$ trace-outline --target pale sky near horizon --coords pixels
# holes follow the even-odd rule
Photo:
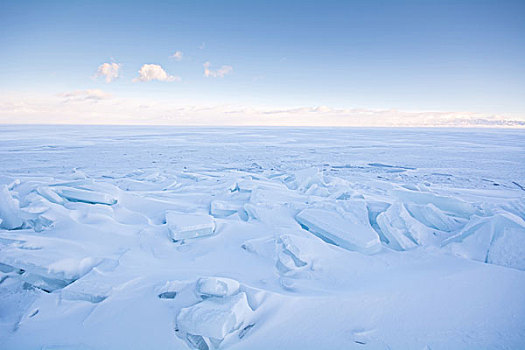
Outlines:
[[[0,2],[0,94],[0,123],[177,124],[217,125],[338,125],[525,126],[525,1],[444,0],[410,1],[185,1],[22,1]]]

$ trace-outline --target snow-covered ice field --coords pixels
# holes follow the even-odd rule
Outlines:
[[[0,126],[0,349],[516,349],[525,348],[525,135],[524,130],[284,128],[212,128],[61,126]]]

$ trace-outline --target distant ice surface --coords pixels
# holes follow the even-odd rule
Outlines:
[[[501,349],[525,348],[525,133],[521,130],[410,129],[99,127],[47,126],[0,126],[0,349]]]

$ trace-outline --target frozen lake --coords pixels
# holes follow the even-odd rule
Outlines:
[[[4,349],[223,349],[449,349],[482,348],[516,349],[525,347],[525,131],[513,129],[222,128],[91,126],[4,126],[0,127],[0,343]]]

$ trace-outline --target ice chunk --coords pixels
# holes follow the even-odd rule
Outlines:
[[[446,214],[431,203],[424,205],[419,205],[410,203],[406,204],[406,208],[411,215],[416,219],[425,225],[431,228],[434,228],[441,231],[449,232],[457,230],[464,226],[464,219],[456,218]]]
[[[120,280],[125,280],[125,276],[121,275],[116,276],[107,273],[115,270],[114,269],[119,265],[118,260],[106,259],[86,274],[66,287],[61,292],[61,297],[70,300],[81,300],[93,303],[99,303],[107,298],[114,287],[119,285],[122,281]]]
[[[273,256],[275,249],[275,243],[274,236],[270,236],[266,237],[248,240],[242,243],[241,248],[251,253],[264,257],[268,258]]]
[[[255,326],[255,324],[251,324],[246,326],[239,332],[238,338],[241,339]]]
[[[13,199],[6,185],[2,185],[0,188],[0,228],[11,230],[23,227],[24,221],[20,217],[20,211],[18,203],[15,199]]]
[[[34,287],[38,288],[47,292],[51,292],[63,288],[74,281],[73,279],[69,279],[63,278],[64,279],[52,278],[28,272],[25,272],[20,275],[20,279]]]
[[[40,215],[38,216],[34,219],[29,220],[30,225],[32,226],[35,231],[36,232],[40,232],[54,224],[53,223],[53,220],[49,219],[44,213],[44,215]]]
[[[440,196],[429,192],[425,192],[405,190],[393,190],[392,194],[403,202],[412,202],[418,204],[425,205],[431,203],[436,207],[448,213],[450,213],[456,216],[467,218],[476,213],[477,211],[473,205],[460,199],[451,197]]]
[[[212,216],[205,214],[193,214],[170,211],[166,211],[166,221],[169,231],[170,237],[175,241],[195,238],[212,235],[215,229],[215,223]]]
[[[184,282],[180,281],[168,281],[162,288],[158,290],[158,297],[161,299],[174,299],[188,284]]]
[[[510,213],[500,213],[493,216],[484,218],[476,217],[459,233],[443,242],[442,245],[447,246],[451,251],[460,256],[474,260],[518,269],[525,270],[525,222],[519,217]]]
[[[328,197],[330,194],[329,190],[327,188],[323,187],[321,187],[317,184],[312,184],[304,193],[307,195],[317,196],[324,197]]]
[[[430,245],[439,243],[440,237],[443,233],[429,227],[420,222],[411,216],[403,203],[397,202],[392,205],[384,212],[378,215],[376,219],[378,225],[382,233],[388,240],[388,245],[392,248],[398,250],[405,250],[413,248],[419,245]]]
[[[274,206],[268,206],[261,204],[254,205],[250,203],[246,203],[243,208],[243,212],[245,217],[249,220],[258,220],[264,222],[271,223],[273,227],[286,227],[295,226],[296,222],[293,217],[296,211],[288,206],[284,205]]]
[[[84,202],[91,204],[99,204],[112,205],[117,203],[117,199],[109,194],[100,192],[75,188],[62,188],[57,191],[60,196],[70,201]]]
[[[276,266],[280,273],[284,275],[290,275],[311,267],[310,257],[301,250],[300,245],[296,244],[298,239],[304,244],[304,238],[287,235],[282,235],[276,240],[277,256],[277,261]]]
[[[520,217],[524,220],[525,220],[525,198],[515,200],[508,203],[502,206],[502,208],[506,211],[510,212]]]
[[[375,229],[379,236],[381,241],[386,242],[384,243],[389,243],[389,240],[385,236],[377,223],[377,218],[379,214],[388,209],[391,204],[386,202],[378,201],[373,201],[369,200],[367,203],[368,216],[371,226]]]
[[[43,290],[50,291],[62,288],[86,274],[95,266],[102,261],[98,258],[87,256],[82,245],[61,239],[28,235],[19,235],[19,239],[9,239],[0,235],[0,263],[21,271],[19,278],[28,283]]]
[[[394,210],[384,212],[378,215],[377,219],[377,224],[380,230],[386,239],[389,247],[398,250],[405,250],[413,248],[417,246],[417,243],[410,234],[409,230],[407,229],[405,221],[401,218],[397,216],[394,212],[400,213],[402,209],[394,208]]]
[[[236,213],[242,208],[242,205],[234,202],[223,201],[219,200],[215,200],[211,202],[210,207],[210,214],[214,216],[215,217],[227,217]]]
[[[248,303],[246,294],[242,292],[232,296],[221,298],[209,298],[188,308],[183,308],[178,315],[176,320],[179,331],[194,335],[220,340],[225,338],[229,334],[241,328],[244,323],[249,320],[253,312]]]
[[[290,189],[297,190],[303,193],[307,193],[310,189],[310,194],[311,192],[319,191],[319,188],[326,186],[324,180],[323,173],[317,168],[306,168],[297,171],[290,177],[286,179],[287,185]]]
[[[178,292],[172,291],[168,291],[166,292],[162,292],[158,294],[158,297],[161,299],[174,299],[176,297],[177,293]]]
[[[31,268],[20,276],[21,279],[33,286],[49,292],[63,288],[85,274],[95,266],[99,261],[89,257],[88,258],[78,259],[65,259],[57,261],[47,266],[47,271],[43,271],[38,273],[33,273],[30,271],[38,271],[38,269]]]
[[[378,251],[381,247],[379,238],[377,234],[370,225],[368,221],[357,220],[349,215],[345,215],[337,212],[337,211],[318,208],[307,208],[297,214],[296,219],[301,226],[319,237],[325,241],[336,245],[346,249],[358,251],[365,253],[373,253]]]
[[[309,278],[308,274],[313,270],[313,262],[323,255],[322,250],[327,247],[320,244],[319,238],[309,235],[303,236],[299,236],[295,234],[283,234],[275,238],[274,236],[255,239],[246,241],[242,244],[242,248],[249,252],[275,261],[275,267],[281,276],[292,277],[302,277]],[[332,250],[328,250],[325,254],[331,254]]]
[[[196,290],[198,294],[209,297],[212,296],[221,297],[230,296],[238,292],[240,287],[239,282],[228,278],[214,277],[208,277],[204,278],[201,278],[197,281]]]
[[[289,203],[298,202],[303,202],[305,198],[286,188],[279,190],[260,188],[254,189],[251,193],[250,199],[250,203],[255,205],[260,204],[268,207],[273,206],[281,206]]]
[[[281,183],[269,181],[255,180],[250,178],[248,179],[242,179],[235,182],[230,188],[230,192],[242,192],[246,193],[251,192],[257,188],[270,191],[275,191],[279,192],[288,188]]]
[[[192,348],[199,350],[206,350],[210,349],[211,345],[209,340],[207,340],[201,336],[199,335],[188,334],[186,335],[186,339]]]
[[[41,186],[37,188],[38,195],[39,194],[43,197],[49,201],[53,203],[62,204],[65,202],[64,198],[60,197],[54,190],[48,187],[44,186]]]
[[[493,236],[493,240],[488,252],[486,261],[489,263],[513,268],[521,270],[525,270],[525,227],[520,225],[514,225],[508,221],[508,226],[500,228],[499,232]]]

